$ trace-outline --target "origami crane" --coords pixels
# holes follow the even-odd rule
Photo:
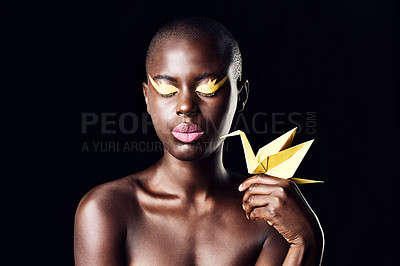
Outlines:
[[[247,138],[244,132],[238,130],[223,136],[220,138],[224,138],[232,136],[240,135],[243,146],[248,172],[250,174],[260,174],[264,173],[273,176],[285,179],[289,179],[298,184],[315,183],[323,183],[323,181],[319,181],[297,178],[293,178],[294,174],[308,150],[312,144],[313,140],[305,142],[293,147],[289,148],[293,140],[297,127],[296,127],[258,150],[257,155],[255,155]]]

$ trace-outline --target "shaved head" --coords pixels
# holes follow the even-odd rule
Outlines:
[[[166,41],[177,40],[199,41],[206,42],[216,55],[227,68],[229,67],[229,71],[233,80],[241,80],[242,64],[241,54],[237,42],[228,30],[219,23],[211,19],[199,17],[189,17],[187,18],[180,18],[170,21],[159,29],[151,40],[147,53],[146,60],[146,71],[148,73],[157,57],[157,53],[161,50]]]

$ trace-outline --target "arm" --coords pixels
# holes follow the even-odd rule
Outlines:
[[[297,241],[292,243],[288,252],[285,260],[283,265],[287,266],[296,265],[321,265],[324,247],[324,236],[322,228],[317,217],[303,196],[295,183],[290,183],[295,190],[299,196],[303,203],[303,207],[305,211],[309,213],[308,221],[310,227],[305,231],[310,233],[304,233]]]
[[[323,253],[324,239],[323,232],[317,217],[308,204],[295,184],[290,181],[269,176],[263,174],[250,177],[240,186],[239,191],[245,191],[243,199],[243,205],[247,217],[252,220],[263,219],[278,232],[289,245],[289,249],[284,257],[283,265],[320,265]],[[277,245],[269,243],[269,246],[265,244],[256,265],[282,265],[282,260],[274,262],[270,257],[271,253],[274,254],[279,250],[284,250]],[[275,241],[273,238],[268,241]]]
[[[125,229],[121,221],[121,217],[118,213],[118,209],[111,206],[109,197],[105,193],[94,190],[87,194],[81,201],[78,207],[75,218],[74,239],[74,243],[75,265],[79,266],[82,265],[88,266],[93,265],[124,265],[124,251]]]

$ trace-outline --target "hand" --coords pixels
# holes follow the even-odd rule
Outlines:
[[[262,174],[250,177],[239,186],[239,191],[245,191],[243,199],[243,208],[248,219],[256,220],[261,219],[266,221],[269,225],[274,227],[286,240],[290,244],[301,244],[304,246],[312,243],[314,244],[318,241],[315,239],[323,234],[316,216],[309,206],[294,182],[287,180]]]

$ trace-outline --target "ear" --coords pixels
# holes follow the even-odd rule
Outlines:
[[[147,108],[147,112],[149,112],[148,97],[148,89],[149,91],[148,83],[144,82],[142,84],[143,92]]]
[[[239,80],[238,81],[238,86],[236,87],[240,88],[238,91],[238,97],[237,112],[242,112],[247,102],[249,93],[249,83],[247,79],[243,82]]]

